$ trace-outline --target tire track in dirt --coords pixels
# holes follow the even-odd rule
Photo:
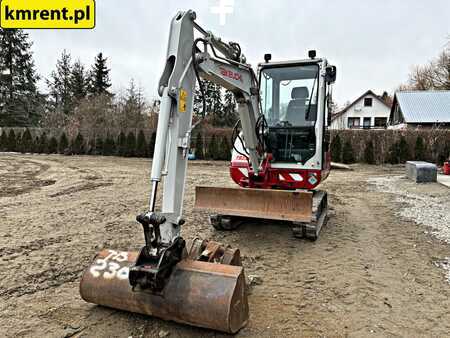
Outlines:
[[[54,237],[38,239],[27,243],[22,245],[11,247],[4,247],[0,248],[0,256],[3,260],[8,261],[6,256],[11,255],[27,255],[34,251],[40,250],[55,244],[67,243],[71,241],[71,239],[64,236],[57,236],[59,237]]]
[[[94,190],[98,188],[111,186],[114,184],[110,182],[100,182],[98,183],[89,183],[77,185],[63,190],[53,194],[49,195],[49,197],[53,198],[62,196],[66,195],[70,195],[76,193],[86,191],[90,191]]]
[[[9,158],[0,158],[0,185],[2,188],[0,191],[0,197],[15,196],[27,193],[33,190],[43,187],[55,184],[57,181],[40,179],[37,177],[42,174],[50,168],[50,165],[44,164],[40,162],[22,159],[15,157],[13,159]]]
[[[57,267],[54,267],[40,272],[27,275],[24,279],[21,285],[13,286],[15,287],[6,288],[0,287],[0,296],[7,300],[12,297],[19,297],[47,290],[51,288],[55,288],[67,283],[73,282],[79,279],[84,268],[62,270]]]

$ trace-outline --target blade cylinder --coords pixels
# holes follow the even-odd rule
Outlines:
[[[245,326],[248,320],[248,304],[245,286],[243,267],[195,261],[187,259],[180,262],[174,269],[167,284],[161,294],[153,294],[147,291],[139,290],[133,291],[128,281],[128,269],[134,264],[138,252],[118,252],[111,250],[104,250],[97,255],[92,263],[84,272],[80,285],[80,294],[85,301],[104,306],[127,311],[149,315],[168,320],[230,333],[235,333]]]

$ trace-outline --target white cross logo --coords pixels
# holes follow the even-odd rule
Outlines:
[[[211,13],[215,14],[219,14],[220,20],[220,25],[223,25],[222,26],[226,24],[226,15],[228,14],[232,14],[234,11],[234,0],[219,0],[219,5],[211,8]]]

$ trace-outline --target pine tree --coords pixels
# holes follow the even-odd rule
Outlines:
[[[22,30],[18,29],[4,29],[0,28],[0,126],[28,126],[37,124],[42,103],[42,97],[38,92],[36,83],[40,79],[36,72],[31,50],[32,42],[29,41],[29,35]]]
[[[215,114],[217,116],[221,117],[223,113],[224,109],[224,107],[222,99],[221,86],[220,86],[216,84],[212,84],[210,85],[211,89],[210,91],[211,99],[211,113]]]
[[[85,154],[88,155],[95,155],[96,144],[95,146],[96,141],[95,136],[93,137],[89,137],[88,141],[87,142],[86,141],[87,145],[85,149]]]
[[[80,133],[78,133],[76,137],[73,141],[71,146],[71,150],[72,154],[79,155],[84,155],[85,153],[85,143],[83,135]]]
[[[53,108],[62,112],[68,115],[73,112],[74,104],[74,99],[72,91],[72,65],[71,56],[65,49],[62,53],[60,58],[57,62],[56,66],[56,70],[52,71],[50,78],[46,81],[49,88],[52,101]]]
[[[386,156],[386,162],[392,164],[398,164],[399,162],[399,144],[400,143],[396,142],[390,145],[388,152]]]
[[[64,154],[68,152],[69,148],[69,142],[65,132],[63,132],[60,137],[58,148],[58,153],[60,154]]]
[[[40,150],[39,144],[40,138],[41,137],[37,136],[32,141],[32,152],[37,154],[41,153]]]
[[[103,155],[104,147],[104,143],[103,139],[100,135],[95,138],[95,143],[94,154],[97,155]]]
[[[149,144],[149,154],[150,158],[153,158],[154,154],[154,150],[156,142],[156,132],[154,131],[151,136]]]
[[[238,119],[238,115],[236,111],[236,102],[234,94],[230,91],[226,90],[224,98],[223,112],[223,116],[220,122],[220,126],[227,126],[229,127],[234,126]]]
[[[206,97],[207,113],[213,125],[220,126],[223,122],[224,106],[222,100],[221,88],[220,86],[206,80],[205,85]]]
[[[105,156],[112,156],[116,155],[116,145],[114,139],[108,134],[106,138],[104,143],[103,154]]]
[[[425,160],[425,146],[423,138],[419,135],[416,140],[415,147],[415,159],[418,160]]]
[[[16,135],[13,129],[11,129],[8,136],[8,148],[10,152],[14,152],[17,151],[17,146]]]
[[[342,144],[341,139],[339,135],[336,135],[333,140],[331,144],[331,155],[332,161],[340,163],[342,160]]]
[[[147,142],[143,130],[140,130],[138,134],[137,140],[136,151],[136,155],[139,157],[143,157],[147,156],[148,151],[147,150]]]
[[[227,137],[223,135],[220,147],[220,158],[219,156],[218,160],[229,160],[231,156],[231,150],[229,142]]]
[[[409,156],[410,156],[409,152],[409,148],[405,137],[403,136],[402,135],[398,144],[398,152],[399,156],[398,158],[400,163],[404,163],[409,160]]]
[[[45,132],[43,132],[39,138],[38,145],[38,153],[48,153],[48,143],[47,136]]]
[[[132,79],[126,91],[126,95],[123,99],[123,107],[121,116],[122,116],[121,126],[124,128],[138,128],[144,124],[144,115],[146,104],[142,89],[141,87],[136,86],[133,79]]]
[[[122,156],[126,156],[127,152],[127,141],[125,133],[122,131],[121,131],[118,137],[117,144],[117,155]]]
[[[206,158],[210,160],[216,160],[218,157],[218,147],[216,139],[215,134],[213,134],[208,145]]]
[[[32,151],[32,136],[28,128],[27,128],[22,135],[20,142],[20,148],[19,150],[23,153],[31,153]]]
[[[202,160],[205,158],[204,153],[204,141],[201,132],[199,132],[196,137],[195,148],[195,155],[197,160]]]
[[[194,93],[194,99],[193,108],[194,114],[198,116],[202,116],[203,112],[203,102],[201,97],[202,97],[200,89],[198,85],[196,85]]]
[[[8,137],[6,131],[3,130],[0,136],[0,151],[5,152],[9,150],[8,143]]]
[[[129,132],[127,136],[126,143],[126,150],[127,148],[126,155],[124,156],[130,157],[134,157],[136,153],[136,138],[134,133],[133,132]]]
[[[393,98],[389,95],[387,91],[384,91],[381,96],[381,100],[385,102],[388,106],[391,106],[393,101]]]
[[[370,164],[375,164],[375,158],[374,149],[374,145],[372,140],[369,140],[366,144],[364,151],[364,159],[365,163]]]
[[[354,163],[355,160],[354,157],[353,149],[351,144],[350,141],[347,140],[344,144],[343,151],[343,163],[348,164]]]
[[[92,68],[90,75],[90,85],[89,92],[94,95],[100,95],[105,94],[110,95],[110,92],[108,90],[111,86],[110,78],[109,75],[110,69],[107,68],[107,58],[103,57],[103,53],[99,53],[95,58],[95,62]]]
[[[51,137],[48,143],[48,153],[51,154],[56,154],[58,151],[58,142],[56,138],[57,137],[53,137],[55,136]]]
[[[70,75],[70,88],[74,101],[78,102],[86,97],[87,95],[89,84],[89,78],[84,66],[79,59],[73,64]]]

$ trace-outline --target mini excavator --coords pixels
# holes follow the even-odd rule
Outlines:
[[[204,80],[213,82],[232,92],[236,98],[239,121],[234,128],[230,170],[231,178],[240,186],[236,188],[196,187],[195,209],[209,211],[211,224],[218,230],[234,230],[238,224],[249,219],[260,219],[284,221],[292,225],[295,236],[316,240],[327,215],[327,192],[314,189],[329,175],[331,164],[327,131],[330,115],[331,86],[336,80],[336,68],[310,50],[308,59],[271,63],[271,55],[267,53],[255,74],[236,42],[225,42],[199,25],[194,11],[178,12],[171,22],[166,62],[158,89],[161,100],[151,177],[152,186],[149,210],[135,217],[144,231],[145,245],[139,252],[104,250],[98,254],[83,275],[80,286],[81,297],[87,302],[234,334],[247,324],[249,313],[244,272],[238,250],[213,241],[196,239],[188,246],[179,233],[185,221],[182,215],[184,193],[191,135],[198,122],[193,123],[194,90],[197,82],[202,94],[203,110],[206,111]],[[155,210],[159,184],[163,184],[162,205],[161,210]]]

